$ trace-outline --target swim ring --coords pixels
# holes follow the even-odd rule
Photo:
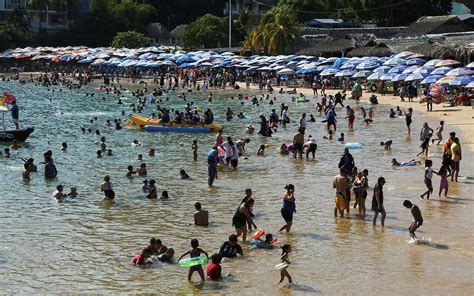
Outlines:
[[[209,261],[205,255],[200,255],[202,256],[191,258],[191,257],[183,259],[182,259],[178,262],[179,266],[184,267],[190,267],[205,264]]]
[[[355,142],[353,143],[347,143],[345,144],[345,148],[352,149],[360,149],[362,148],[362,144],[360,143]]]

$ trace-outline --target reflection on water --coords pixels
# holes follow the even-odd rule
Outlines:
[[[345,132],[347,141],[363,143],[363,149],[351,151],[359,169],[369,168],[370,189],[374,180],[383,175],[387,180],[385,207],[388,211],[385,229],[371,226],[372,211],[362,220],[351,208],[351,215],[342,219],[333,217],[333,199],[332,178],[337,173],[337,164],[344,148],[341,143],[321,139],[326,133],[322,122],[309,123],[307,132],[318,140],[317,161],[296,160],[276,154],[276,148],[291,141],[297,125],[293,122],[268,139],[254,135],[246,148],[248,159],[239,161],[239,171],[221,170],[215,188],[207,188],[206,154],[214,140],[215,134],[189,134],[149,133],[130,128],[117,131],[103,126],[106,119],[120,116],[122,110],[129,112],[128,105],[134,101],[128,98],[121,106],[110,96],[102,103],[102,94],[90,97],[81,92],[65,90],[61,92],[1,81],[2,89],[19,97],[22,125],[35,125],[35,130],[24,149],[13,152],[12,159],[0,159],[2,192],[0,199],[0,291],[8,293],[84,292],[89,293],[173,293],[187,295],[199,293],[276,294],[282,295],[323,293],[340,294],[374,294],[373,284],[366,284],[368,279],[376,279],[378,291],[437,293],[465,293],[471,289],[473,260],[472,243],[472,184],[450,184],[448,199],[434,197],[429,202],[417,199],[424,189],[422,167],[392,168],[389,161],[394,157],[401,161],[410,159],[420,151],[416,136],[423,120],[415,113],[411,139],[407,137],[404,119],[389,119],[387,106],[375,105],[375,122],[367,127],[358,118],[353,132],[346,133],[343,110],[339,109],[339,132]],[[251,250],[243,244],[245,257],[223,262],[223,274],[231,273],[232,277],[218,283],[187,283],[187,270],[174,264],[159,264],[148,269],[133,268],[130,263],[134,255],[146,245],[150,237],[160,238],[166,245],[175,249],[177,257],[188,249],[190,238],[198,238],[203,249],[213,254],[232,232],[231,217],[247,186],[254,189],[256,224],[277,237],[281,243],[290,243],[300,259],[288,268],[295,284],[276,286],[280,274],[273,267],[279,262],[280,250]],[[290,106],[290,116],[295,122],[302,112],[315,113],[315,102],[295,105],[287,96],[277,95],[277,104],[272,108],[264,102],[256,108],[224,94],[217,94],[212,106],[217,121],[225,125],[225,134],[242,139],[247,121],[236,119],[225,123],[225,111],[229,105],[236,114],[243,112],[250,114],[254,127],[260,111],[266,114],[282,102]],[[138,166],[137,154],[145,155],[149,146],[157,149],[155,158],[145,156],[149,177],[157,181],[158,191],[168,190],[170,197],[168,201],[148,201],[140,190],[143,179],[139,177],[125,178],[127,165]],[[59,172],[57,180],[44,181],[42,165],[29,182],[21,182],[22,161],[18,157],[34,157],[38,163],[47,149],[51,149]],[[410,199],[419,205],[425,219],[420,235],[432,238],[434,246],[407,244],[407,230],[412,219],[409,211],[402,207],[403,199]],[[297,209],[291,234],[276,233],[283,222],[280,213],[282,189],[287,182],[295,184]],[[80,127],[99,129],[106,138],[107,147],[113,149],[113,156],[95,158],[97,135],[80,133]],[[73,185],[78,187],[80,197],[57,204],[49,197],[58,183],[63,183],[66,192]],[[200,201],[210,213],[211,226],[207,228],[194,227],[192,215],[195,201]],[[117,196],[115,204],[103,204],[99,188],[105,173],[111,176]],[[208,105],[205,94],[191,93],[187,97],[202,109]],[[171,95],[169,101],[161,104],[170,108],[184,109],[185,102]],[[192,162],[191,143],[194,138],[199,140],[199,161]],[[430,149],[435,169],[440,165],[440,147]],[[257,148],[264,143],[270,144],[265,157],[256,157]],[[180,169],[184,169],[194,179],[186,183],[178,179]],[[393,140],[392,151],[384,151],[379,142],[389,138]],[[142,147],[132,148],[130,144],[135,138],[144,143]],[[65,141],[70,145],[67,152],[60,152],[60,144]],[[462,169],[463,175],[473,171],[466,163]],[[372,194],[371,189],[366,204],[369,209]],[[439,180],[436,175],[433,181],[436,191]],[[98,122],[88,123],[93,116],[98,116]]]

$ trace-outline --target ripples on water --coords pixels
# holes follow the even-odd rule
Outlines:
[[[388,215],[385,229],[373,229],[370,223],[371,213],[363,220],[351,214],[347,219],[334,219],[332,215],[333,199],[332,178],[337,172],[337,164],[343,151],[343,144],[322,139],[326,129],[317,116],[317,123],[309,123],[308,130],[318,141],[317,161],[296,160],[276,154],[275,150],[283,143],[291,142],[299,115],[303,112],[316,114],[313,102],[294,105],[288,95],[277,95],[276,104],[272,107],[265,103],[253,108],[247,100],[243,107],[238,99],[231,100],[229,92],[217,93],[211,106],[217,121],[225,126],[225,135],[243,139],[246,121],[235,118],[230,122],[225,122],[225,110],[230,106],[235,113],[247,112],[258,131],[258,112],[268,113],[282,102],[290,105],[290,117],[294,122],[268,139],[253,135],[246,148],[248,160],[240,159],[238,171],[220,171],[214,188],[207,188],[206,154],[215,139],[215,134],[193,134],[149,133],[130,128],[118,131],[104,127],[105,120],[120,116],[122,109],[128,114],[132,98],[124,99],[124,105],[118,105],[111,95],[102,103],[100,92],[91,98],[81,91],[20,85],[15,82],[0,82],[3,90],[14,93],[19,99],[22,126],[35,125],[35,130],[23,149],[13,152],[13,159],[0,159],[2,191],[0,201],[0,290],[8,293],[87,292],[91,293],[146,292],[188,294],[193,292],[252,293],[263,294],[278,293],[363,293],[374,294],[375,290],[390,294],[394,291],[415,291],[424,292],[457,291],[462,293],[472,286],[472,238],[472,199],[469,195],[470,189],[450,184],[450,194],[467,198],[427,202],[416,200],[423,189],[423,167],[391,169],[390,160],[395,157],[401,162],[419,153],[417,137],[423,119],[414,115],[413,136],[407,138],[404,119],[388,119],[389,106],[375,105],[375,122],[367,128],[359,117],[356,121],[354,132],[347,132],[344,110],[339,109],[338,132],[345,131],[347,142],[363,142],[364,149],[352,151],[359,169],[368,168],[371,189],[377,177],[383,175],[388,180],[385,192]],[[244,245],[245,257],[225,262],[222,273],[232,273],[234,278],[218,283],[208,283],[201,287],[186,282],[186,270],[175,265],[161,264],[145,270],[132,267],[130,263],[134,255],[146,245],[150,237],[160,238],[169,247],[174,247],[177,256],[188,249],[190,238],[199,238],[202,248],[212,254],[232,232],[231,217],[247,186],[254,190],[256,223],[259,227],[275,233],[284,220],[280,217],[281,195],[285,184],[292,182],[296,187],[297,210],[291,235],[276,234],[281,242],[289,242],[302,259],[288,269],[296,283],[293,287],[275,285],[280,276],[273,266],[279,262],[279,250],[250,250]],[[422,209],[426,224],[418,232],[449,248],[442,249],[408,245],[406,228],[411,220],[410,213],[401,206],[405,198],[414,200]],[[140,191],[143,178],[125,178],[127,164],[137,166],[137,154],[143,154],[148,170],[148,178],[156,178],[159,191],[167,189],[171,198],[167,201],[148,201]],[[58,180],[44,181],[42,164],[27,184],[21,181],[22,162],[18,157],[34,157],[38,164],[47,149],[51,149],[59,172]],[[100,159],[95,158],[97,135],[80,133],[81,126],[101,130],[114,154]],[[99,187],[105,174],[111,175],[117,196],[115,206],[104,206],[100,201],[102,197]],[[71,185],[78,186],[80,198],[60,203],[55,202],[49,197],[59,182],[64,184],[66,193]],[[207,228],[191,226],[194,202],[199,200],[210,213],[211,225]],[[187,97],[202,109],[208,105],[205,93],[190,93]],[[185,102],[172,94],[164,107],[184,109]],[[194,138],[199,140],[199,159],[197,163],[192,162],[191,143]],[[441,146],[430,150],[437,171],[440,162]],[[256,157],[257,148],[264,143],[271,144],[264,157]],[[388,138],[393,139],[392,151],[385,151],[378,143]],[[194,180],[179,181],[179,169],[185,169]],[[156,147],[156,156],[152,158],[146,156],[147,147]],[[135,138],[144,143],[143,147],[132,148],[130,144]],[[66,153],[59,152],[63,140],[70,145]],[[96,115],[99,121],[89,124],[89,119]],[[370,209],[371,196],[370,192],[365,206]],[[437,192],[439,179],[435,176],[433,181]],[[436,120],[429,120],[431,126],[436,127]],[[152,114],[149,107],[144,114]]]

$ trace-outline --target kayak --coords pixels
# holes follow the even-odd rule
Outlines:
[[[181,132],[202,133],[209,133],[213,131],[209,128],[205,127],[196,127],[176,126],[160,126],[146,125],[142,128],[148,131],[159,132]]]
[[[132,114],[131,113],[130,118],[135,125],[141,128],[145,126],[157,126],[176,127],[199,128],[205,128],[210,129],[211,132],[218,132],[223,129],[222,125],[216,124],[186,124],[166,123],[162,123],[160,119],[151,119],[140,116],[136,114]]]

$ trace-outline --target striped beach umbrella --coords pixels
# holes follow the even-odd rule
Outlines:
[[[388,74],[383,74],[380,76],[380,80],[387,81],[387,80],[391,80],[395,75],[396,74],[386,73]]]
[[[404,59],[408,57],[413,55],[415,53],[408,51],[405,51],[401,52],[395,55],[394,58],[399,58]]]
[[[412,72],[415,73],[420,73],[428,75],[432,73],[435,69],[434,67],[426,67],[424,66],[419,68],[416,70]]]
[[[416,65],[412,65],[414,66],[411,66],[407,68],[404,70],[403,70],[402,74],[410,74],[419,69],[420,69],[420,67]]]
[[[374,72],[381,73],[386,73],[392,68],[389,66],[381,66],[376,68],[372,71]]]
[[[452,86],[465,86],[474,81],[474,77],[472,76],[457,76],[456,78],[449,82],[449,85]]]
[[[335,74],[335,77],[352,77],[356,72],[357,71],[347,69],[345,70],[340,71]]]
[[[437,68],[430,73],[432,75],[444,75],[453,69],[450,67],[440,67],[438,68]]]
[[[448,84],[457,77],[455,76],[445,76],[441,78],[437,81],[435,82],[438,84]]]
[[[368,70],[361,70],[363,71],[359,71],[352,76],[352,78],[366,78],[370,76],[373,72]]]
[[[366,78],[369,80],[380,80],[380,75],[381,77],[384,73],[375,72]]]
[[[393,74],[399,74],[403,72],[407,67],[403,65],[397,65],[399,66],[394,66],[393,68],[388,71],[388,73]]]
[[[408,66],[415,65],[421,65],[426,63],[426,60],[419,58],[414,58],[407,60],[406,65],[410,65]]]
[[[460,64],[461,63],[455,60],[449,59],[445,59],[447,60],[443,60],[439,62],[434,66],[436,67],[451,66],[455,66]]]
[[[455,68],[457,69],[453,69],[446,73],[446,76],[463,76],[470,75],[474,74],[474,71],[467,68]]]
[[[466,68],[473,69],[474,69],[474,62],[469,63],[466,67]]]
[[[406,64],[406,60],[399,58],[396,57],[392,58],[383,63],[383,65],[387,66],[391,66],[404,65]]]
[[[405,74],[401,73],[403,74],[398,74],[394,76],[393,77],[391,80],[393,82],[405,81],[406,77],[407,79],[408,74]]]
[[[467,85],[464,87],[469,88],[474,88],[474,81],[471,82]]]
[[[408,75],[406,79],[405,80],[406,82],[422,80],[427,76],[426,74],[418,73],[411,73],[413,74]]]
[[[363,62],[356,66],[355,69],[360,70],[371,70],[376,68],[380,65],[378,63],[372,62]]]
[[[442,75],[431,75],[426,77],[419,83],[422,84],[429,84],[434,83],[443,77]]]

